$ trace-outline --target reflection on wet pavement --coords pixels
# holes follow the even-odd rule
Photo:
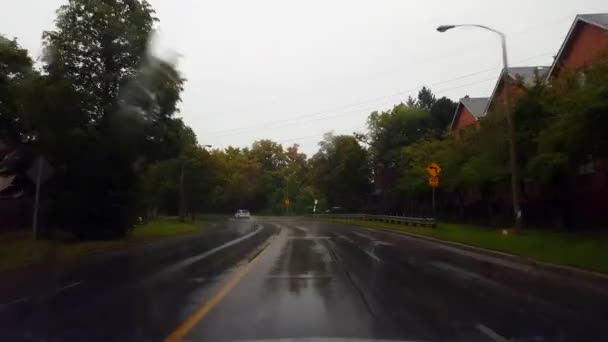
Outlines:
[[[86,341],[162,340],[195,312],[209,303],[230,279],[237,279],[204,316],[192,325],[184,340],[214,341],[321,337],[391,339],[426,341],[488,341],[493,335],[516,341],[555,341],[604,340],[607,302],[605,298],[559,282],[537,278],[525,272],[471,257],[472,252],[460,253],[396,234],[364,229],[349,225],[302,219],[274,219],[228,222],[221,230],[187,241],[92,262],[69,273],[56,276],[63,290],[16,301],[8,310],[0,311],[0,341],[41,340],[81,340]],[[258,222],[265,229],[241,242],[232,244],[234,240],[256,231]],[[210,251],[228,243],[228,248],[209,255]]]
[[[324,336],[345,337],[374,337],[374,320],[356,291],[350,284],[325,245],[327,239],[314,237],[301,228],[283,225],[281,232],[264,253],[255,270],[248,276],[242,282],[188,337],[197,340],[230,340],[247,339]],[[229,327],[226,323],[227,316],[234,320],[247,320],[248,324]]]

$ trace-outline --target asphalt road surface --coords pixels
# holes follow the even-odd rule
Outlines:
[[[0,341],[212,341],[289,339],[332,340],[499,341],[608,341],[608,288],[601,282],[581,282],[563,275],[512,261],[387,232],[372,230],[350,225],[305,219],[255,218],[250,220],[228,220],[200,234],[92,257],[78,264],[33,269],[6,275],[0,285]]]

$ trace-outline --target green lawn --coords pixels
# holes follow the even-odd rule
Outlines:
[[[176,235],[193,233],[199,230],[203,225],[207,225],[207,221],[198,221],[194,223],[189,221],[185,222],[181,222],[176,218],[163,218],[152,221],[140,226],[136,226],[130,237],[131,240],[142,240],[160,238]]]
[[[414,227],[388,223],[354,220],[332,219],[332,221],[353,223],[357,225],[400,231],[431,237],[442,240],[457,242],[469,245],[508,253],[530,258],[534,260],[577,267],[600,272],[608,273],[608,234],[592,233],[583,234],[567,233],[533,230],[524,230],[516,234],[503,235],[501,230],[492,228],[460,224],[440,223],[437,228]]]
[[[136,226],[131,234],[126,239],[103,241],[89,241],[67,242],[42,240],[34,241],[29,233],[23,232],[0,234],[0,271],[5,271],[33,264],[61,261],[77,258],[89,254],[111,249],[124,248],[137,243],[179,235],[194,233],[210,225],[207,221],[187,222],[182,223],[175,218],[164,217],[154,220],[142,225]]]

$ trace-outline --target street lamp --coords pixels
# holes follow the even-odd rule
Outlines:
[[[517,160],[515,144],[515,136],[512,112],[510,106],[509,92],[507,88],[504,94],[504,101],[507,121],[509,146],[510,162],[511,184],[512,198],[515,222],[515,228],[517,229],[521,228],[522,215],[519,200],[519,180],[517,166]],[[501,32],[483,25],[471,24],[463,24],[459,25],[444,25],[437,27],[437,31],[442,33],[454,28],[461,27],[472,27],[484,29],[495,33],[499,36],[501,40],[503,67],[503,72],[508,76],[509,69],[507,53],[506,38],[505,34]]]

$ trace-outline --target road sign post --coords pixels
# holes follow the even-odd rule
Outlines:
[[[39,205],[40,189],[41,177],[43,169],[43,162],[41,157],[36,164],[37,170],[36,175],[35,202],[34,200],[33,220],[32,226],[33,234],[33,239],[36,240],[37,238],[37,231],[38,217]]]
[[[53,172],[52,168],[49,164],[44,158],[40,156],[36,160],[31,168],[27,172],[28,177],[35,183],[35,195],[33,212],[32,225],[32,229],[33,239],[36,240],[38,236],[38,218],[40,195],[40,188],[42,183],[46,181],[52,176]]]
[[[434,219],[436,215],[435,206],[435,187],[432,187],[432,213]]]
[[[436,218],[435,191],[436,189],[439,185],[439,174],[442,170],[440,166],[436,163],[432,162],[426,169],[427,172],[429,176],[428,183],[432,190],[432,214],[433,218]]]

